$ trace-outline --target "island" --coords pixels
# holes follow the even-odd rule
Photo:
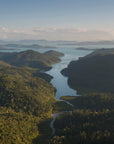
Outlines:
[[[93,48],[83,47],[77,47],[76,50],[97,50],[97,48]]]
[[[31,45],[23,44],[4,44],[6,45],[2,45],[9,48],[18,48],[16,49],[21,48],[31,48],[29,49],[34,48],[39,49],[40,48],[44,48],[48,49],[49,48],[56,49],[58,47],[52,46],[44,46],[37,44],[29,44]]]

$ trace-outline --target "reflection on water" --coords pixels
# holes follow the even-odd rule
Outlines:
[[[62,69],[66,67],[66,63],[63,63],[63,59],[62,58],[62,62],[58,63],[53,65],[53,68],[49,71],[47,73],[52,76],[53,76],[53,78],[51,82],[51,83],[56,89],[57,90],[55,98],[58,99],[62,96],[69,95],[73,95],[71,96],[76,95],[76,93],[73,89],[69,88],[68,84],[67,83],[67,77],[64,77],[60,72]]]
[[[82,51],[76,50],[73,48],[60,48],[62,49],[58,49],[58,51],[64,53],[65,55],[65,56],[61,58],[61,62],[59,63],[54,64],[52,69],[46,73],[50,74],[49,75],[53,76],[53,79],[51,80],[51,84],[55,87],[57,91],[55,97],[55,99],[60,100],[60,97],[63,96],[68,96],[66,95],[73,96],[77,96],[77,95],[76,91],[70,88],[67,82],[68,78],[63,76],[60,72],[61,72],[61,70],[67,67],[70,61],[75,60],[76,60],[80,57],[82,57],[90,53],[90,51]]]
[[[57,91],[55,97],[58,101],[59,100],[61,96],[67,96],[67,95],[71,96],[75,96],[77,95],[75,90],[72,89],[68,86],[67,81],[67,77],[64,77],[60,72],[60,71],[68,66],[69,62],[73,61],[71,60],[76,60],[80,57],[82,57],[92,52],[92,51],[88,50],[90,51],[84,50],[86,51],[82,50],[76,50],[76,48],[74,47],[60,47],[62,48],[53,49],[39,48],[41,49],[31,48],[32,49],[39,52],[43,53],[50,50],[54,50],[64,53],[64,57],[61,58],[62,61],[59,63],[54,64],[52,69],[46,73],[50,74],[49,75],[53,76],[53,79],[51,80],[51,84],[55,87]],[[8,49],[4,51],[6,52],[18,52],[26,50],[29,50],[26,48],[22,48],[18,49]],[[2,53],[2,50],[1,51]]]

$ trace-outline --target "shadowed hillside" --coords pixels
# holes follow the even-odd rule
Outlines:
[[[90,89],[95,91],[108,92],[114,92],[114,87],[113,89],[114,83],[114,50],[112,49],[107,50],[103,49],[101,50],[96,51],[89,55],[84,57],[85,58],[80,58],[80,59],[76,61],[72,61],[68,66],[69,67],[63,70],[62,69],[62,74],[68,76],[68,82],[70,86],[71,87],[77,90],[81,88],[82,89]]]

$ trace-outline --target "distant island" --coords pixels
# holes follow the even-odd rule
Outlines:
[[[8,49],[3,46],[0,46],[0,50],[6,50]]]
[[[44,46],[36,44],[29,45],[19,44],[7,44],[3,46],[6,46],[4,47],[17,48],[39,48],[37,49],[42,48],[48,48],[46,49],[50,48],[53,48],[54,49],[58,47],[52,46]]]
[[[86,46],[95,45],[93,46],[97,45],[95,46],[99,45],[97,46],[102,45],[106,45],[104,46],[108,45],[106,46],[113,45],[114,45],[114,40],[110,41],[106,40],[103,41],[103,40],[99,41],[80,41],[82,42],[76,41],[63,41],[59,42],[61,46],[62,45],[71,45],[76,46],[74,45],[78,46],[76,45],[81,46]]]
[[[45,40],[39,40],[25,39],[27,40],[12,41],[8,41],[0,40],[0,45],[7,45],[11,44],[12,46],[12,44],[23,45],[34,45],[34,44],[43,46],[50,45],[48,46],[63,45],[69,45],[76,46],[74,45],[79,46],[83,46],[81,47],[86,46],[92,45],[96,46],[94,45],[98,46],[101,45],[110,46],[108,45],[113,46],[114,44],[114,40],[108,40],[94,41],[72,41],[64,40],[50,41],[43,39]]]
[[[79,47],[75,49],[78,50],[97,50],[99,48],[91,48],[83,47]]]

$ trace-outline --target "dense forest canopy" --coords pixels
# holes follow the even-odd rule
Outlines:
[[[41,70],[46,70],[50,69],[52,64],[57,62],[61,62],[60,61],[59,57],[62,56],[63,56],[63,54],[55,51],[53,51],[53,55],[51,51],[43,54],[32,50],[26,50],[28,51],[16,52],[10,53],[0,52],[0,60],[1,60],[9,64],[20,67],[25,67],[38,68]]]
[[[62,97],[63,100],[67,100],[68,101],[72,104],[74,105],[75,110],[65,113],[58,117],[55,123],[56,132],[54,137],[50,140],[50,144],[59,144],[57,143],[64,144],[109,144],[113,144],[114,142],[114,138],[113,140],[114,134],[114,128],[113,124],[114,120],[114,94],[102,93],[88,93],[90,94],[86,94],[83,96],[74,97],[68,96],[70,97],[66,96]]]
[[[64,69],[61,73],[67,76],[68,76],[68,82],[70,86],[71,87],[77,90],[81,88],[82,89],[90,89],[94,91],[103,92],[114,92],[114,87],[113,89],[114,83],[114,50],[112,49],[101,49],[103,50],[98,50],[89,55],[84,57],[85,58],[80,58],[80,59],[76,61],[72,61],[68,66],[68,68]]]
[[[113,144],[114,142],[114,128],[113,124],[114,120],[114,88],[113,90],[114,82],[114,50],[112,49],[102,49],[94,52],[76,61],[72,61],[68,66],[68,68],[62,70],[62,74],[66,76],[68,76],[68,80],[69,86],[79,91],[77,92],[82,95],[77,97],[66,96],[62,97],[63,100],[67,100],[68,101],[72,104],[74,105],[75,110],[62,114],[57,119],[55,123],[56,132],[54,137],[50,140],[50,144],[89,144]]]
[[[67,69],[66,69],[61,72],[69,77],[69,85],[75,89],[77,89],[81,92],[82,96],[75,97],[71,97],[66,96],[62,97],[62,99],[69,102],[75,106],[73,107],[62,102],[56,101],[54,98],[56,90],[53,86],[49,83],[52,77],[42,72],[50,68],[52,63],[60,61],[59,57],[64,55],[54,51],[50,51],[43,54],[30,50],[31,51],[27,51],[18,53],[0,53],[0,120],[0,143],[3,144],[38,144],[36,143],[43,144],[85,144],[113,144],[114,130],[113,124],[114,118],[114,102],[113,79],[113,62],[114,55],[112,49],[111,52],[102,50],[95,52],[87,56],[76,61],[70,63]],[[54,137],[51,137],[51,133],[50,122],[52,118],[52,112],[60,112],[65,110],[65,113],[61,114],[56,120],[54,124],[56,131]],[[36,65],[32,66],[32,62],[34,63],[36,60]],[[88,80],[87,83],[82,80]],[[39,61],[41,65],[37,65]],[[93,83],[95,84],[91,84],[91,78]],[[97,82],[101,82],[98,86]],[[45,67],[42,67],[42,62]],[[103,77],[107,78],[104,81]],[[86,73],[86,79],[84,76]],[[107,66],[107,69],[104,67]]]
[[[31,51],[26,51],[18,53],[0,53],[0,59],[4,61],[0,61],[0,143],[3,144],[7,144],[5,143],[12,144],[26,144],[24,143],[30,144],[39,142],[40,143],[46,141],[49,134],[50,133],[49,122],[51,119],[51,117],[53,106],[55,102],[54,98],[55,94],[55,89],[49,82],[52,77],[44,73],[39,72],[45,68],[42,65],[42,62],[45,67],[46,67],[50,68],[52,63],[60,61],[59,56],[51,56],[47,54],[41,54],[37,52],[30,50]],[[45,130],[43,130],[42,126],[40,126],[42,122],[43,122],[45,126]],[[41,139],[42,135],[44,135],[45,139]],[[35,62],[35,65],[31,64]],[[41,65],[38,65],[39,62]],[[55,50],[54,53],[56,54]]]

